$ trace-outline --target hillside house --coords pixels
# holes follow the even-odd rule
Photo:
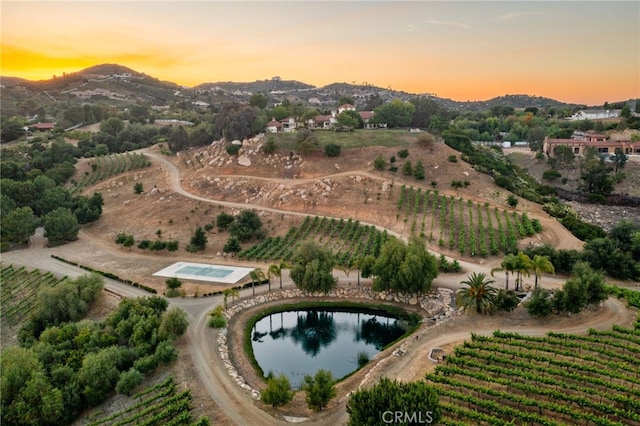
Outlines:
[[[372,120],[374,115],[374,111],[360,111],[359,114],[363,121],[363,126],[365,129],[369,129],[377,127],[373,122]]]
[[[575,132],[572,138],[566,139],[557,139],[546,137],[543,144],[543,152],[553,158],[555,147],[562,145],[570,147],[575,155],[583,155],[588,147],[594,147],[602,155],[611,155],[615,153],[616,148],[620,148],[627,155],[640,155],[640,141],[633,142],[629,140],[612,140],[607,135],[591,133],[586,133],[582,134]]]
[[[31,131],[49,132],[53,130],[55,126],[54,123],[48,122],[43,123],[39,122],[35,124],[33,124],[28,126],[28,129]]]
[[[271,133],[277,133],[282,131],[283,125],[279,121],[274,118],[266,124],[266,132]]]
[[[598,120],[603,119],[618,118],[620,114],[621,110],[612,110],[595,109],[591,110],[580,110],[573,114],[572,116],[568,117],[568,120],[576,121],[587,120]]]
[[[350,104],[344,104],[338,107],[338,115],[345,111],[354,111],[356,110],[355,106],[354,106]]]

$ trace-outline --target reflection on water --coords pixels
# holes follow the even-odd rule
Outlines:
[[[270,372],[276,374],[285,373],[294,388],[298,388],[306,374],[312,375],[321,368],[332,371],[334,378],[344,377],[358,368],[357,357],[358,353],[366,353],[370,359],[386,345],[404,334],[407,326],[398,319],[377,314],[320,310],[306,310],[274,313],[257,321],[252,331],[252,343],[255,358],[266,375]]]

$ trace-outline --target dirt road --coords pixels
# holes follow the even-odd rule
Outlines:
[[[465,316],[433,328],[420,330],[419,338],[408,343],[408,355],[404,357],[392,356],[392,347],[374,359],[383,368],[377,368],[368,376],[364,376],[374,365],[354,375],[347,384],[341,386],[336,405],[325,411],[310,417],[306,424],[335,426],[345,424],[348,418],[345,408],[348,392],[362,385],[367,386],[373,384],[382,375],[407,380],[419,379],[432,366],[426,355],[433,346],[448,347],[469,338],[470,333],[487,334],[498,328],[503,330],[538,335],[550,330],[573,332],[585,332],[590,328],[609,328],[613,323],[626,324],[634,320],[635,313],[627,310],[620,302],[610,299],[594,314],[551,323],[529,323],[516,324],[505,327],[504,319],[499,317],[488,317]],[[240,388],[228,374],[217,350],[216,331],[207,327],[208,312],[215,306],[222,303],[222,296],[203,299],[170,299],[170,304],[182,307],[187,312],[191,323],[186,337],[188,349],[199,381],[191,385],[204,387],[210,397],[231,422],[240,425],[278,425],[287,424],[287,420],[275,418],[259,408],[248,393]],[[36,238],[29,249],[3,253],[3,262],[34,267],[73,277],[87,272],[51,258],[51,254],[62,253],[66,250],[91,250],[91,244],[99,244],[101,250],[114,250],[100,241],[92,241],[91,236],[83,234],[81,240],[60,248],[49,249],[44,247],[41,240]],[[211,200],[188,192],[182,187],[179,169],[160,155],[144,152],[164,168],[173,191],[185,197],[209,203],[238,208],[255,207],[246,204]],[[437,278],[434,285],[456,289],[469,272],[488,272],[495,266],[495,262],[482,265],[473,263],[461,262],[464,274],[444,274]],[[146,292],[106,279],[106,287],[127,297],[148,296]],[[541,283],[546,287],[555,287],[561,285],[562,279],[545,276]],[[256,208],[278,213],[305,216],[307,214],[260,206]],[[249,296],[251,289],[241,291],[241,296]],[[284,284],[291,287],[291,281],[285,277]],[[257,292],[267,291],[264,287],[255,288]]]

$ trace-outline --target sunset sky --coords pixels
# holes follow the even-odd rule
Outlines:
[[[640,97],[640,2],[584,1],[550,2],[424,1],[284,1],[231,2],[209,1],[181,2],[175,1],[47,2],[1,1],[1,75],[39,80],[103,63],[117,63],[158,78],[191,87],[204,82],[262,80],[275,76],[319,86],[335,82],[364,83],[415,93],[430,93],[457,100],[483,100],[506,94],[526,94],[553,98],[561,101],[594,105]]]

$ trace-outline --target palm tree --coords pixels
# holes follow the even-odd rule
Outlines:
[[[239,297],[239,291],[238,289],[234,287],[235,288],[230,288],[226,289],[223,291],[224,299],[224,308],[226,311],[227,307],[227,299],[230,295],[232,298],[232,304],[234,301],[235,297]]]
[[[500,272],[504,271],[506,278],[506,284],[505,289],[508,290],[509,288],[509,274],[514,273],[517,269],[518,264],[518,260],[517,256],[512,254],[507,254],[504,258],[499,268],[495,268],[490,271],[492,278],[495,272]]]
[[[291,265],[287,262],[283,260],[278,264],[280,274],[275,276],[278,276],[280,279],[280,289],[282,289],[283,285],[282,278],[283,270],[286,269],[290,269],[291,267]]]
[[[266,279],[264,272],[259,268],[256,268],[249,273],[249,275],[252,281],[252,291],[254,297],[255,295],[255,284],[256,282],[260,282]]]
[[[462,306],[466,310],[470,308],[474,309],[476,313],[480,313],[484,314],[493,312],[495,307],[496,289],[490,285],[496,280],[488,279],[484,273],[477,273],[473,272],[466,280],[460,283],[467,286],[458,291],[456,302],[458,306]]]
[[[535,276],[535,283],[534,288],[538,288],[538,282],[539,276],[543,273],[548,273],[555,274],[555,270],[554,266],[551,262],[549,256],[544,255],[544,256],[539,255],[535,255],[531,262],[531,269]]]
[[[522,276],[529,276],[532,269],[532,262],[530,257],[522,252],[519,252],[516,256],[516,269],[517,273],[516,284],[516,291],[521,290],[523,286],[521,281],[523,281]]]
[[[223,308],[221,305],[217,305],[215,309],[209,312],[210,316],[214,317],[217,316],[222,316],[223,314]]]
[[[267,275],[269,282],[269,291],[271,291],[271,278],[272,276],[281,277],[282,272],[279,264],[271,264],[268,269],[267,271]]]

